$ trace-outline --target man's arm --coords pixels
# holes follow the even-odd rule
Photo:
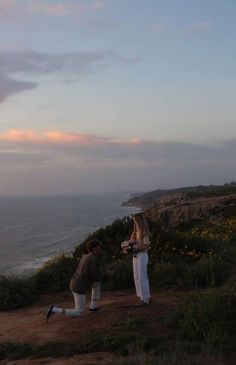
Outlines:
[[[90,273],[92,282],[102,281],[101,280],[101,276],[100,269],[99,265],[100,266],[97,258],[95,256],[92,261],[91,259],[91,264]]]

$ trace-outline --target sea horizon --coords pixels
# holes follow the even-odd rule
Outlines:
[[[145,194],[153,190],[149,189],[149,190],[131,191],[119,191],[103,192],[83,193],[58,193],[52,194],[54,193],[42,194],[37,194],[39,193],[31,194],[18,194],[4,195],[0,195],[0,199],[24,198],[43,198],[64,197],[84,197],[89,196],[112,195],[119,195],[121,194],[128,197],[131,196],[138,194]]]

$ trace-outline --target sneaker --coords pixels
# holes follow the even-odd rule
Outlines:
[[[51,304],[48,308],[46,315],[46,320],[48,321],[51,316],[53,313],[53,311],[52,310],[54,306]]]
[[[97,312],[102,310],[102,308],[100,307],[94,307],[96,308],[91,309],[93,308],[89,308],[89,311],[92,312]]]
[[[140,300],[138,303],[134,304],[135,307],[142,307],[149,306],[149,302],[145,302]]]

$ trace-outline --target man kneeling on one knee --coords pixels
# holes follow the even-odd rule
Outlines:
[[[100,272],[99,261],[98,257],[102,252],[102,243],[96,239],[88,241],[87,246],[88,254],[82,256],[77,267],[75,272],[70,282],[70,288],[74,297],[75,307],[74,309],[66,309],[50,305],[46,315],[46,319],[48,320],[52,314],[64,314],[70,317],[76,317],[81,316],[85,309],[86,299],[86,294],[91,288],[91,301],[89,310],[92,312],[98,312],[101,308],[97,307],[96,302],[100,297],[101,277]]]

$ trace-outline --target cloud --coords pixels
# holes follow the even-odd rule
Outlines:
[[[133,138],[129,140],[121,140],[94,135],[75,133],[67,133],[60,131],[47,131],[19,130],[0,132],[0,164],[1,174],[0,195],[15,194],[25,194],[86,193],[104,191],[124,191],[149,190],[159,188],[199,184],[222,183],[235,180],[236,162],[236,140],[224,141],[220,143],[204,145],[181,143],[170,141],[162,142],[141,140]]]
[[[167,28],[162,25],[158,23],[156,24],[152,24],[150,27],[151,31],[155,33],[161,33],[167,31]]]
[[[0,21],[9,21],[14,23],[17,20],[23,20],[25,17],[25,6],[23,1],[15,0],[0,0]]]
[[[109,59],[122,60],[114,51],[107,49],[109,50],[97,51],[84,51],[72,53],[60,54],[52,54],[33,51],[22,51],[0,52],[0,57],[1,61],[0,66],[0,70],[1,74],[14,74],[18,73],[27,74],[32,76],[37,75],[51,74],[57,72],[61,72],[71,74],[78,77],[87,73],[90,71],[92,66],[97,65],[101,65]]]
[[[31,51],[18,51],[0,52],[0,104],[8,97],[16,93],[37,88],[39,84],[37,80],[40,76],[49,75],[56,75],[65,81],[77,81],[86,76],[102,70],[102,69],[110,67],[111,64],[115,62],[125,65],[139,62],[138,57],[125,57],[118,54],[112,50],[108,49],[107,50],[93,51],[84,51],[72,53],[60,54],[53,54]],[[35,78],[37,81],[22,80],[22,78],[28,78],[26,77]]]
[[[208,161],[223,161],[229,159],[236,159],[236,140],[227,141],[220,144],[206,145],[201,145],[168,141],[164,142],[148,141],[133,138],[129,140],[122,140],[94,135],[75,133],[67,133],[59,131],[45,131],[41,132],[30,130],[24,130],[14,129],[0,133],[0,140],[3,152],[12,151],[22,152],[29,151],[30,153],[34,152],[47,151],[60,159],[62,155],[77,159],[77,155],[85,159],[89,158],[95,161],[112,161],[112,163],[123,163],[134,161],[144,165],[148,163],[150,165],[163,166],[174,163],[202,163]],[[122,158],[124,160],[118,161]]]
[[[174,35],[183,36],[187,34],[188,35],[196,35],[203,34],[211,30],[213,25],[211,21],[207,20],[198,23],[187,26],[181,26],[177,27],[170,24],[166,25],[165,26],[159,23],[154,23],[150,25],[150,30],[154,33],[163,33],[168,34],[172,36]]]
[[[188,28],[187,29],[188,32],[193,33],[204,33],[211,29],[212,27],[212,23],[209,21],[203,21],[205,22],[201,22],[193,25]]]
[[[0,71],[0,104],[8,97],[15,93],[22,92],[28,90],[34,89],[37,87],[37,83],[25,81],[19,81],[12,79],[9,76],[8,78],[3,76]]]
[[[99,12],[106,8],[106,2],[101,0],[89,0],[83,1],[73,0],[69,0],[65,2],[61,1],[28,0],[23,2],[22,0],[0,0],[0,7],[1,11],[0,15],[8,15],[21,17],[23,18],[27,16],[59,17],[71,15],[72,16],[78,16],[91,14]]]
[[[98,1],[93,1],[93,4],[92,2],[91,6],[94,11],[96,11],[106,8],[106,5],[105,1],[97,0]]]
[[[17,1],[15,0],[0,0],[0,6],[1,12],[4,12],[15,7],[17,3]]]
[[[43,144],[55,145],[62,144],[75,144],[90,145],[99,144],[105,141],[109,143],[111,140],[100,137],[93,136],[84,134],[72,133],[66,133],[58,131],[54,131],[38,132],[31,130],[25,130],[13,129],[5,132],[0,133],[0,141],[13,143],[32,144],[42,145]]]
[[[39,1],[32,1],[28,6],[27,10],[30,14],[34,14],[46,16],[52,16],[54,17],[67,15],[71,13],[70,9],[65,5],[61,3],[49,3],[45,2],[43,3]]]
[[[16,151],[12,150],[14,151],[5,152],[1,151],[0,154],[0,166],[31,166],[35,166],[35,164],[41,164],[39,165],[48,164],[54,161],[53,155],[50,155],[49,153],[41,151],[42,152],[24,152]]]

